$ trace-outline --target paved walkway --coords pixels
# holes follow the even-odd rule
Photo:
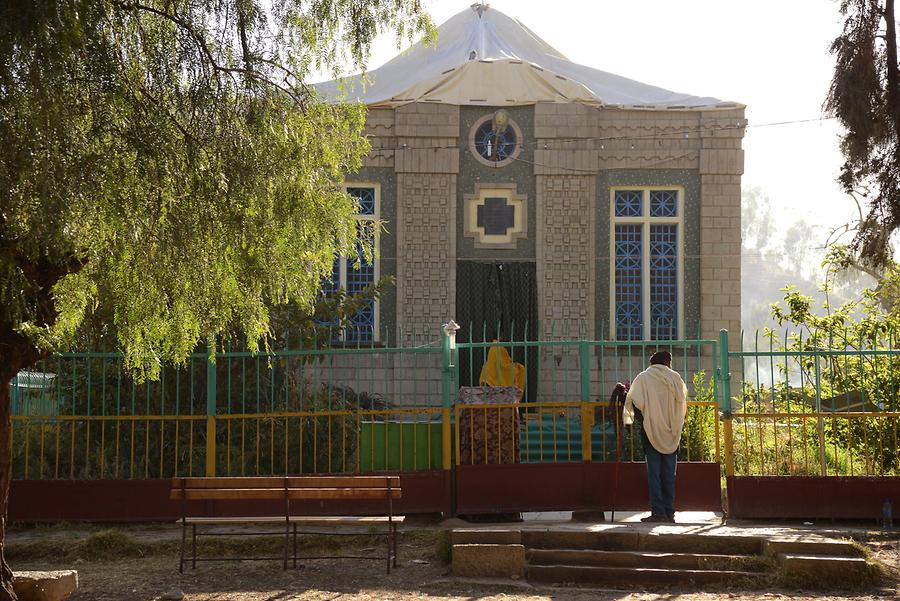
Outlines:
[[[572,512],[535,512],[523,514],[523,522],[483,523],[472,523],[454,518],[441,522],[442,527],[457,529],[492,530],[497,529],[524,530],[550,530],[599,532],[626,529],[657,534],[689,534],[719,536],[747,536],[798,540],[811,539],[836,539],[847,538],[878,530],[875,523],[868,524],[856,522],[847,523],[788,521],[777,523],[740,520],[730,520],[723,525],[721,513],[705,512],[677,512],[675,524],[642,523],[639,519],[650,514],[631,512],[616,512],[615,521],[611,521],[610,511],[605,513],[606,521],[592,522],[577,522],[571,520]],[[900,527],[895,531],[900,537]]]
[[[403,530],[431,529],[435,528],[489,530],[501,529],[522,530],[608,531],[624,529],[663,534],[694,534],[728,536],[738,535],[771,538],[847,538],[879,530],[875,523],[847,523],[787,521],[780,523],[734,520],[722,524],[721,514],[710,512],[678,512],[675,524],[644,524],[639,521],[648,513],[616,512],[614,522],[606,511],[606,521],[594,522],[576,522],[571,520],[572,512],[535,512],[523,514],[522,522],[474,523],[452,517],[436,524],[405,524]],[[25,541],[81,538],[105,528],[116,528],[136,541],[181,540],[181,526],[175,523],[158,523],[154,524],[77,525],[68,524],[46,527],[11,527],[7,534],[7,542],[12,543]],[[900,528],[894,531],[900,536]],[[241,528],[229,528],[233,531]]]

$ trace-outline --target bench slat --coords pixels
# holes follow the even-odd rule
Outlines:
[[[183,491],[179,488],[170,490],[170,499],[175,500],[185,499],[190,500],[275,500],[284,499],[285,492],[284,488],[219,488],[187,489]],[[289,500],[313,499],[388,499],[388,488],[290,488],[287,491]],[[400,487],[390,489],[392,499],[401,499],[402,495]]]
[[[389,481],[391,488],[400,487],[400,476],[287,476],[288,488],[387,488]],[[172,488],[182,489],[182,480],[186,489],[226,488],[239,488],[243,489],[260,488],[283,488],[285,484],[285,477],[206,477],[172,478]]]
[[[388,499],[388,488],[358,488],[348,489],[338,488],[332,489],[322,488],[318,489],[312,488],[307,489],[288,489],[289,498],[293,500],[314,499]],[[392,488],[390,491],[392,499],[400,499],[402,495],[400,488]]]
[[[291,516],[290,521],[292,523],[305,525],[318,526],[349,525],[378,525],[385,524],[392,520],[395,523],[403,523],[405,520],[405,516],[399,516],[395,515],[389,520],[388,516],[295,516]]]
[[[399,524],[404,522],[406,516],[393,516],[392,521],[386,516],[291,516],[289,519],[290,523],[314,526],[356,525],[360,526],[385,524],[391,521]],[[283,524],[286,519],[282,516],[259,516],[255,517],[186,517],[186,523],[214,525],[216,524],[227,525],[256,523]]]
[[[228,489],[188,489],[184,491],[177,489],[173,489],[170,493],[170,500],[284,500],[284,488],[253,488],[249,489],[233,488]]]

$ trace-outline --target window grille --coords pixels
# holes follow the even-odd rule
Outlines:
[[[368,222],[378,219],[378,188],[373,186],[348,185],[345,190],[358,202],[357,251],[358,259],[351,259],[341,256],[336,256],[333,267],[331,280],[322,283],[320,290],[323,295],[333,294],[342,288],[350,295],[358,293],[376,282],[378,275],[377,261],[374,257],[377,253],[377,239],[372,239],[376,234]],[[350,326],[341,330],[335,328],[332,342],[371,342],[377,340],[377,302],[371,299],[355,314],[349,318]],[[364,250],[366,246],[373,256],[371,261],[366,258]],[[324,326],[338,326],[337,321],[320,323]]]
[[[616,235],[615,243],[616,247],[616,286],[615,290],[616,312],[616,338],[625,340],[642,339],[642,260],[643,256],[642,225],[617,225],[615,229]]]
[[[613,191],[611,202],[614,267],[611,271],[611,297],[613,301],[611,311],[612,333],[618,340],[670,340],[678,338],[681,315],[681,241],[679,233],[681,225],[681,190],[677,189],[618,189]]]
[[[671,224],[662,225],[650,224],[650,263],[649,267],[650,273],[650,338],[656,340],[670,340],[677,338],[678,298],[678,256],[677,225]]]

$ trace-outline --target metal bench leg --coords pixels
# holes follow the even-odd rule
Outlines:
[[[390,535],[387,538],[387,574],[389,575],[391,571],[392,552],[391,551],[392,547]]]
[[[197,541],[196,524],[192,524],[192,569],[196,569],[197,549]]]
[[[288,520],[286,518],[285,525],[285,536],[283,546],[283,570],[288,570],[288,551],[291,544],[291,539],[290,525]]]
[[[286,475],[283,481],[284,490],[285,512],[285,524],[283,554],[283,570],[288,570],[288,558],[289,548],[291,544],[291,530],[290,515],[291,515],[289,490],[289,481]]]
[[[183,574],[183,569],[185,558],[186,534],[186,524],[184,518],[182,521],[182,535],[180,552],[179,571],[180,574]]]
[[[293,526],[293,568],[296,569],[297,567],[297,526],[296,522]]]
[[[397,524],[392,524],[392,528],[393,534],[392,532],[393,550],[393,566],[395,567],[397,566],[398,548],[398,544],[397,537],[398,539]]]

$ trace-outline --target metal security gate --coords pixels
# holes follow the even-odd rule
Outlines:
[[[864,336],[847,329],[825,332],[812,332],[805,336],[754,336],[752,341],[741,335],[739,347],[722,359],[723,403],[727,484],[730,515],[740,518],[811,518],[880,519],[900,503],[900,434],[900,378],[896,373],[899,356],[896,332],[871,330]],[[721,346],[728,349],[728,331],[721,331]]]
[[[481,356],[480,363],[495,367],[487,358],[491,352],[514,356],[516,349],[530,349],[520,356],[537,356],[540,383],[534,403],[518,404],[514,390],[495,389],[488,391],[478,385],[478,374],[471,375],[469,381],[454,379],[452,388],[457,394],[454,410],[455,509],[458,514],[498,513],[562,510],[646,510],[648,506],[646,471],[639,432],[621,424],[621,408],[608,397],[616,383],[629,381],[646,366],[649,355],[663,347],[673,353],[675,367],[687,382],[692,393],[679,458],[676,498],[678,510],[722,510],[719,414],[714,375],[718,356],[715,341],[639,342],[569,340],[543,341],[513,340],[501,343],[471,342],[459,343],[449,357]]]

